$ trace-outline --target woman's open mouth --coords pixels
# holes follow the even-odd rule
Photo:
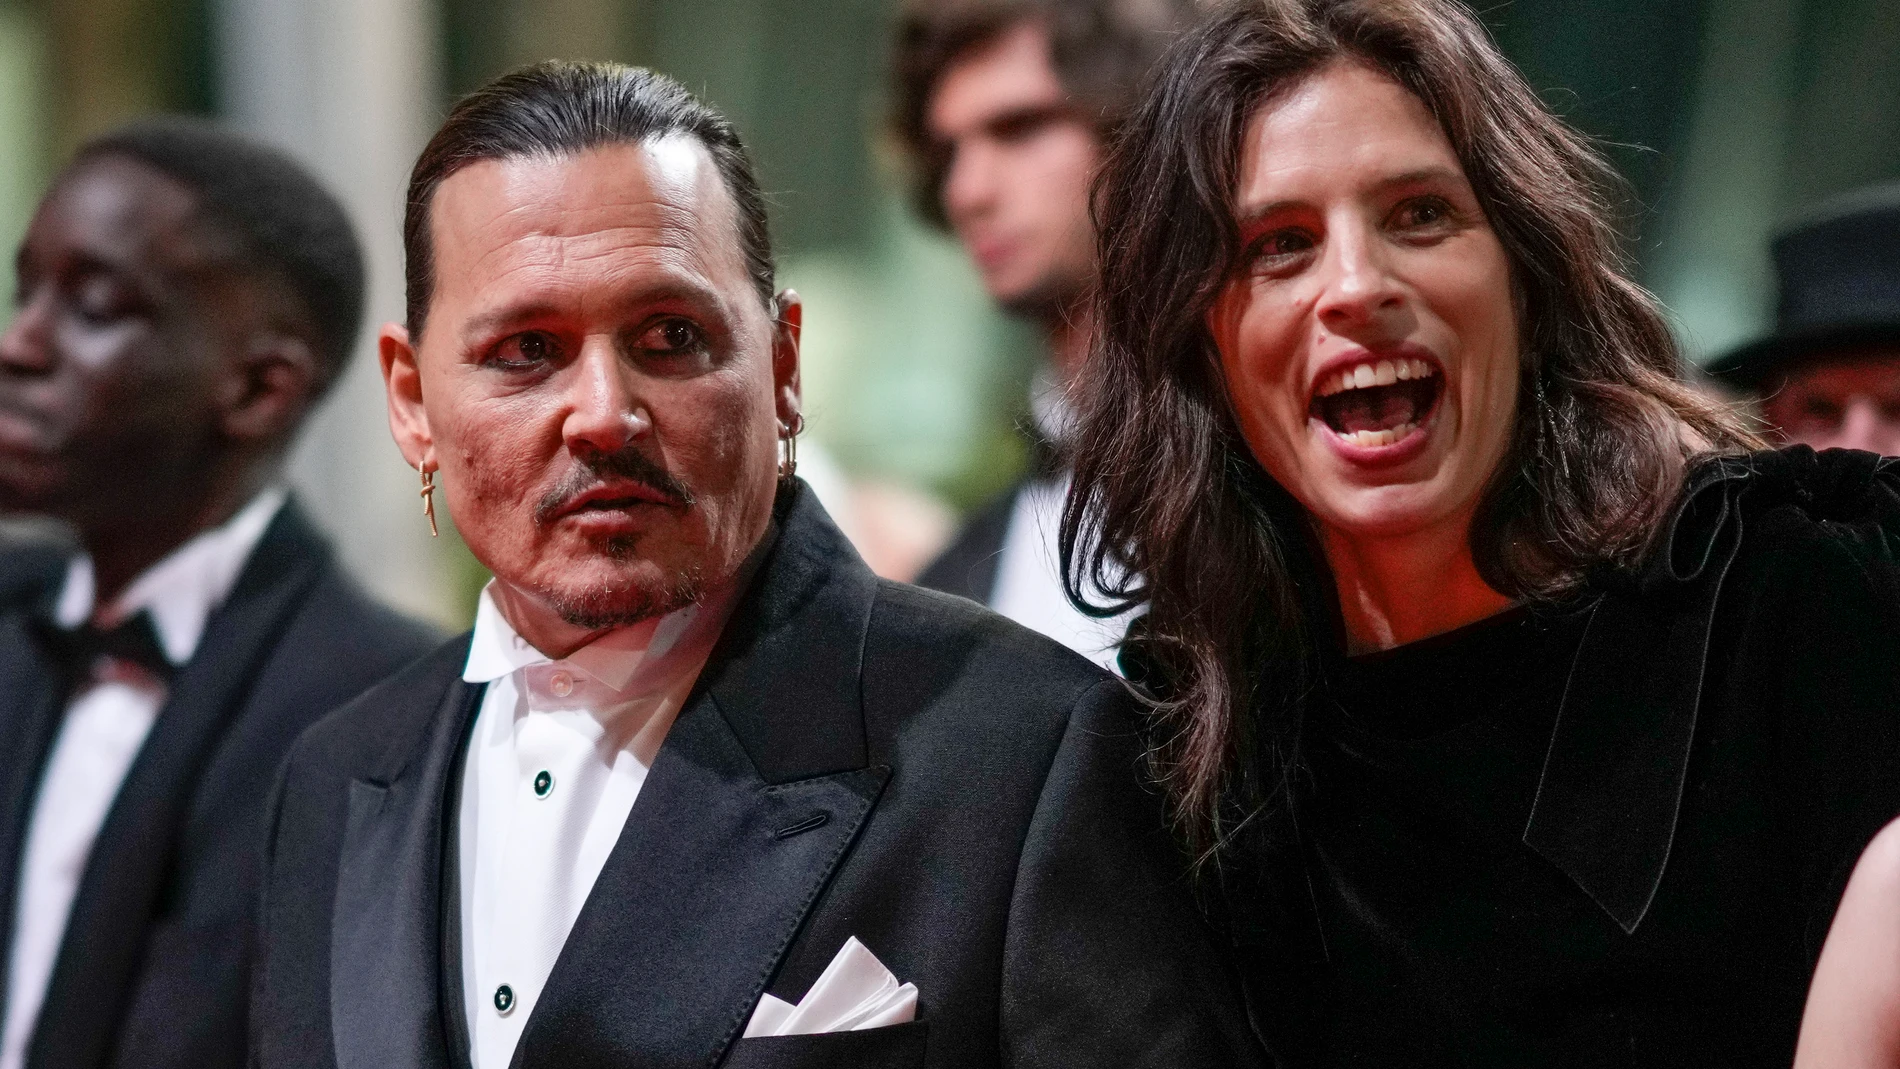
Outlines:
[[[1323,423],[1346,444],[1361,449],[1381,449],[1397,445],[1419,432],[1435,412],[1443,390],[1444,378],[1436,366],[1425,360],[1400,357],[1365,361],[1326,375],[1317,385],[1308,416]]]

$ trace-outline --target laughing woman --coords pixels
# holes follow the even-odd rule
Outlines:
[[[1596,154],[1542,105],[1468,12],[1449,0],[1249,0],[1179,42],[1106,167],[1098,200],[1102,267],[1099,346],[1085,388],[1064,554],[1073,592],[1105,609],[1148,603],[1123,661],[1155,697],[1155,766],[1230,925],[1259,1030],[1287,1065],[1788,1066],[1807,982],[1855,857],[1900,805],[1900,464],[1861,453],[1764,452],[1741,423],[1682,384],[1680,357],[1655,302],[1626,276]]]

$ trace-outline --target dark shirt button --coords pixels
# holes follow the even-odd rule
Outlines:
[[[543,770],[537,773],[533,781],[533,789],[537,798],[546,798],[551,792],[553,784],[553,779],[550,772]]]
[[[496,989],[493,1000],[496,1008],[500,1014],[505,1015],[509,1013],[515,1004],[515,997],[511,987],[506,984],[502,984]]]

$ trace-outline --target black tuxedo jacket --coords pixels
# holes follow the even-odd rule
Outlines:
[[[1017,500],[1029,484],[1024,480],[986,504],[965,523],[955,538],[915,580],[918,585],[988,605],[994,598],[1001,556]]]
[[[326,545],[292,501],[281,510],[258,543],[226,601],[212,614],[194,659],[173,678],[170,695],[118,793],[91,851],[26,1058],[27,1069],[216,1069],[244,1064],[249,972],[266,805],[272,778],[295,737],[321,716],[425,651],[436,641],[428,630],[372,602],[341,572]],[[64,557],[43,555],[39,582],[15,576],[0,612],[0,854],[8,876],[0,882],[0,963],[13,926],[26,828],[40,776],[64,710],[59,685],[30,630],[34,615],[46,612],[64,574]],[[21,556],[0,567],[0,573],[23,572]]]
[[[1254,1041],[1193,904],[1156,798],[1139,786],[1135,711],[1118,683],[1079,657],[970,603],[874,578],[801,485],[780,494],[777,536],[675,724],[530,1018],[512,1064],[524,1068],[1159,1066],[1210,1069],[1251,1062]],[[455,856],[457,778],[482,689],[459,681],[468,643],[462,638],[401,673],[307,732],[292,752],[272,823],[254,1028],[257,1061],[268,1069],[446,1069],[467,1064]],[[797,1002],[851,935],[921,992],[916,1022],[861,1033],[738,1039],[761,993]]]

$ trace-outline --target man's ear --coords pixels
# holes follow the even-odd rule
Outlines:
[[[794,426],[802,405],[800,374],[800,346],[802,327],[802,302],[794,290],[788,288],[780,292],[776,300],[777,316],[774,325],[773,361],[774,393],[778,419],[787,426]]]
[[[392,435],[405,459],[412,468],[435,468],[434,445],[424,405],[418,353],[405,326],[391,322],[381,328],[378,338],[379,361],[386,388],[388,415]]]
[[[273,331],[258,334],[236,360],[221,396],[223,401],[222,426],[225,433],[235,439],[258,442],[287,438],[296,428],[321,390],[323,370],[310,343],[294,335]]]

